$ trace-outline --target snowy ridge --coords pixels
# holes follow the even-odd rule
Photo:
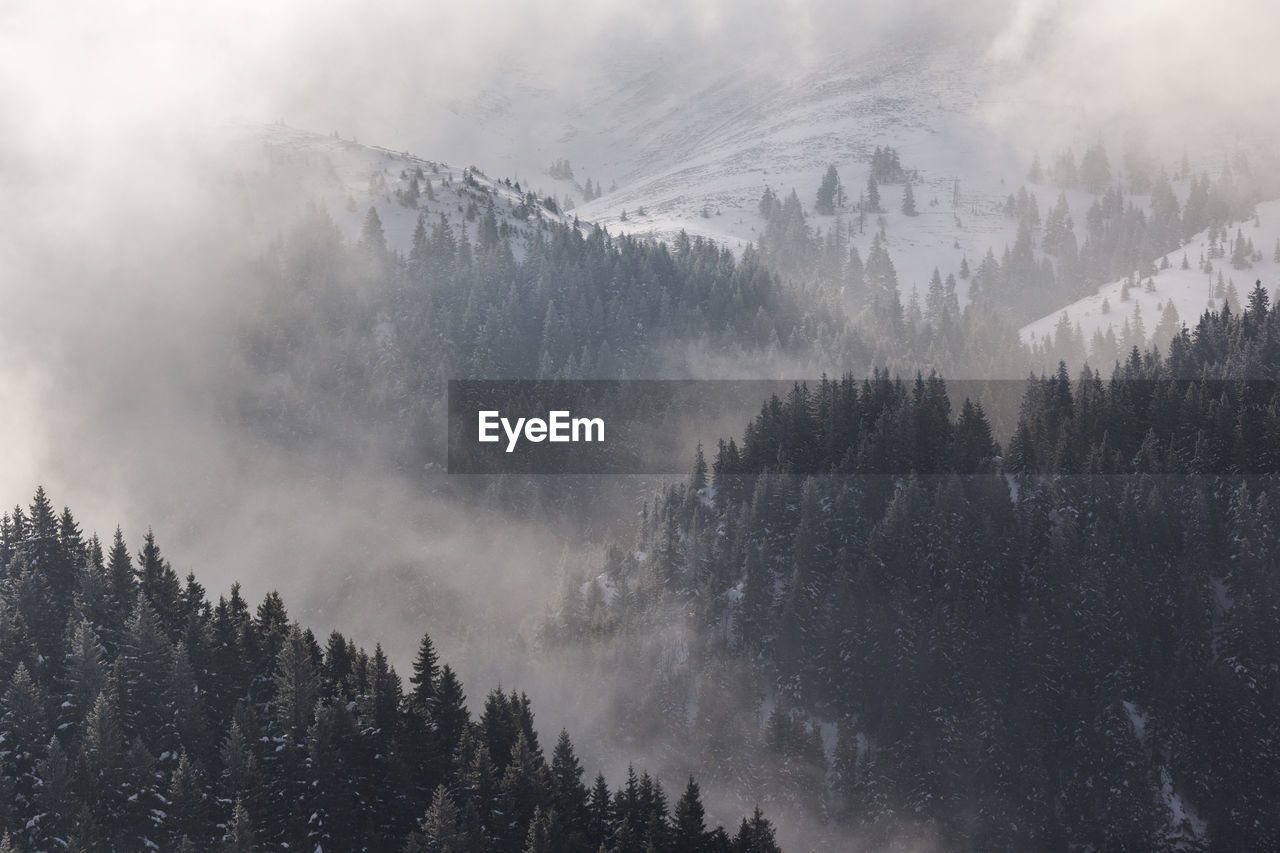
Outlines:
[[[478,224],[491,200],[497,217],[510,219],[517,237],[527,238],[546,223],[572,223],[573,218],[543,204],[527,205],[527,194],[536,189],[489,177],[474,165],[462,167],[380,147],[281,125],[245,124],[231,126],[228,145],[234,162],[243,164],[253,217],[267,225],[270,236],[293,221],[301,205],[309,201],[321,202],[347,239],[356,239],[370,207],[377,210],[389,247],[407,255],[419,215],[424,215],[428,229],[444,215],[459,238],[465,233],[474,242]],[[419,195],[415,203],[406,195],[418,173]]]
[[[1280,200],[1258,204],[1256,219],[1229,225],[1226,230],[1228,241],[1235,239],[1238,230],[1262,255],[1262,260],[1252,262],[1244,269],[1233,268],[1229,249],[1225,257],[1209,258],[1209,234],[1207,230],[1193,236],[1183,248],[1155,260],[1157,270],[1152,279],[1154,290],[1149,291],[1141,284],[1129,288],[1128,301],[1123,301],[1124,278],[1105,284],[1095,293],[1028,324],[1020,330],[1021,338],[1029,344],[1043,344],[1053,335],[1064,315],[1073,327],[1078,326],[1087,348],[1096,332],[1106,335],[1109,329],[1122,344],[1125,323],[1133,326],[1135,313],[1141,316],[1149,345],[1153,344],[1166,354],[1168,350],[1168,337],[1155,333],[1168,303],[1174,306],[1179,322],[1193,328],[1200,315],[1207,309],[1220,310],[1224,299],[1215,295],[1219,274],[1240,304],[1244,304],[1256,281],[1260,281],[1272,294],[1280,280],[1280,262],[1275,261],[1274,248],[1280,237]],[[1199,266],[1202,257],[1212,265],[1212,272],[1207,272]],[[1191,268],[1181,269],[1184,252]],[[1162,270],[1164,259],[1170,265]]]
[[[890,249],[906,301],[914,284],[923,295],[934,267],[955,272],[965,254],[972,265],[992,246],[997,252],[1016,235],[1016,225],[1002,215],[1003,201],[1023,183],[1032,153],[1017,151],[986,119],[992,69],[974,50],[895,42],[862,56],[830,55],[802,69],[764,71],[750,64],[703,68],[682,56],[654,56],[619,67],[609,78],[592,81],[571,109],[565,110],[554,91],[531,88],[520,99],[484,97],[456,105],[459,115],[474,122],[478,134],[494,147],[485,155],[522,175],[535,172],[557,196],[577,205],[570,213],[620,232],[670,239],[682,230],[718,241],[737,253],[757,239],[764,225],[756,209],[766,185],[784,197],[794,187],[815,230],[857,220],[856,205],[866,186],[873,149],[887,145],[899,150],[904,168],[918,172],[914,188],[919,217],[900,213],[902,185],[880,187]],[[845,190],[846,204],[831,217],[812,214],[816,191],[828,165],[835,164]],[[854,239],[864,257],[879,223],[872,213]],[[550,178],[549,165],[564,158],[572,164],[573,177]],[[598,199],[583,200],[587,180],[605,191]],[[532,124],[544,133],[517,132]]]

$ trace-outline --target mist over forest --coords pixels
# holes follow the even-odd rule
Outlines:
[[[1263,850],[1278,845],[1280,712],[1275,476],[1280,467],[1280,172],[1271,53],[1280,17],[1268,4],[982,2],[621,4],[221,4],[199,9],[145,1],[51,7],[20,0],[0,13],[0,410],[0,850],[338,850],[685,851],[1037,849]],[[449,381],[502,379],[506,406],[545,416],[550,387],[627,439],[609,473],[555,473],[516,461],[497,474],[460,474],[449,445]],[[687,398],[660,400],[631,380],[691,380]]]

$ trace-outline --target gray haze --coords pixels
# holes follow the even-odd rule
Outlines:
[[[1280,16],[1270,2],[976,2],[870,2],[542,3],[329,2],[291,3],[42,2],[17,0],[0,8],[0,500],[26,503],[37,482],[105,538],[119,521],[135,549],[149,524],[179,571],[195,570],[214,595],[239,578],[252,600],[277,586],[319,633],[339,626],[365,644],[382,638],[403,670],[416,635],[452,610],[442,644],[447,656],[479,641],[475,613],[530,629],[567,558],[555,536],[530,525],[482,526],[389,471],[371,440],[365,458],[335,474],[321,461],[282,455],[226,419],[214,403],[222,391],[253,379],[226,343],[246,297],[237,274],[260,247],[251,230],[282,231],[286,223],[256,223],[227,200],[235,165],[222,160],[227,119],[277,121],[507,175],[544,169],[570,130],[608,142],[610,129],[591,125],[603,98],[631,89],[676,111],[688,80],[739,74],[779,80],[895,42],[959,52],[985,76],[980,120],[1027,152],[1122,131],[1177,153],[1187,144],[1220,144],[1222,135],[1273,138],[1280,85],[1271,57],[1280,35]],[[575,716],[548,701],[535,706],[548,729]],[[463,673],[481,679],[503,672],[501,661]],[[391,594],[405,580],[414,592],[406,601]],[[586,152],[604,169],[609,150]],[[470,681],[473,700],[491,685]]]

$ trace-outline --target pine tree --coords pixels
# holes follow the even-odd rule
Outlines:
[[[866,189],[866,210],[873,213],[881,212],[880,201],[880,196],[877,183],[874,174],[868,177]]]
[[[167,713],[164,726],[155,738],[168,755],[174,755],[187,748],[199,755],[207,755],[212,747],[206,722],[206,713],[203,695],[197,684],[196,675],[185,640],[178,640],[171,656],[168,677],[163,696]]]
[[[840,185],[838,174],[833,163],[828,168],[818,189],[814,208],[814,212],[820,215],[833,215],[835,204]]]
[[[226,826],[219,849],[219,853],[253,853],[255,835],[252,821],[248,812],[241,801],[237,800],[232,810],[231,817]]]
[[[64,624],[77,588],[73,555],[64,550],[58,517],[42,486],[37,488],[29,509],[27,534],[22,550],[29,568],[40,575],[48,592],[54,609],[47,615],[54,624]]]
[[[429,635],[424,633],[413,666],[413,674],[410,679],[413,689],[406,698],[407,713],[403,717],[402,741],[407,765],[417,795],[418,809],[430,803],[432,791],[447,775],[450,755],[439,742],[441,733],[439,726],[440,708],[436,691],[440,680],[440,668],[437,654]]]
[[[541,808],[536,808],[528,828],[523,848],[524,853],[552,853],[555,836],[551,821],[548,816]]]
[[[1179,315],[1171,298],[1164,306],[1159,322],[1153,334],[1152,343],[1163,350],[1167,349],[1172,338],[1177,335],[1181,327]]]
[[[495,834],[499,827],[498,783],[494,777],[495,771],[488,747],[481,741],[467,743],[459,748],[468,757],[466,769],[461,775],[461,788],[467,792],[462,809],[462,826],[474,845],[482,849],[490,848],[496,840]]]
[[[59,708],[58,729],[70,743],[78,742],[81,726],[91,710],[105,683],[104,651],[91,625],[82,619],[69,625],[67,646],[68,656],[66,668],[61,678],[62,698]]]
[[[65,506],[59,518],[58,527],[59,542],[65,559],[69,562],[72,569],[85,563],[87,558],[86,545],[83,539],[82,532],[69,507]]]
[[[1105,150],[1102,145],[1098,144],[1087,149],[1081,161],[1080,168],[1080,178],[1086,191],[1095,194],[1101,194],[1106,190],[1112,179],[1108,158]]]
[[[380,258],[386,255],[387,248],[383,225],[375,207],[369,206],[361,230],[359,245],[369,258]]]
[[[123,836],[135,841],[144,849],[158,847],[165,833],[161,824],[164,813],[163,778],[156,765],[158,760],[147,747],[142,737],[137,735],[132,741],[124,756],[123,792],[124,798],[118,825]]]
[[[734,839],[734,847],[735,853],[782,853],[781,849],[777,843],[774,829],[770,821],[764,817],[758,805],[750,819],[743,818],[738,834]]]
[[[181,629],[181,586],[177,576],[168,562],[162,556],[150,528],[144,540],[144,545],[138,556],[139,566],[139,585],[143,594],[158,618],[160,625],[169,637],[174,637]]]
[[[508,839],[508,844],[514,847],[519,837],[520,827],[528,826],[533,819],[535,811],[540,808],[544,809],[550,806],[548,772],[542,757],[535,753],[521,730],[511,750],[511,757],[500,783],[500,809],[505,818],[509,820],[512,830],[516,834]]]
[[[272,682],[274,689],[270,704],[271,724],[268,729],[275,747],[264,757],[264,778],[267,783],[266,809],[261,815],[261,829],[270,836],[263,839],[292,846],[305,842],[307,834],[307,800],[309,777],[306,769],[307,751],[307,731],[313,721],[319,689],[319,682],[311,652],[299,626],[293,623],[277,655]]]
[[[413,686],[410,696],[416,707],[424,712],[434,714],[436,705],[436,689],[440,674],[438,658],[429,634],[424,633],[419,646],[418,652],[413,664],[413,674],[410,678],[410,682]]]
[[[873,240],[867,261],[866,276],[872,308],[878,318],[891,324],[896,329],[901,328],[903,321],[903,312],[895,268],[889,255],[878,235]]]
[[[465,853],[473,848],[460,822],[460,813],[445,786],[441,785],[435,789],[429,809],[420,824],[418,832],[411,836],[409,843],[404,849],[404,853]]]
[[[121,529],[117,526],[114,533],[112,546],[108,555],[108,572],[110,576],[113,599],[117,613],[127,613],[132,606],[135,599],[135,574],[130,553],[125,543]]]
[[[612,799],[604,774],[598,774],[593,784],[588,801],[587,843],[593,849],[608,845],[613,838],[614,814]]]
[[[993,439],[989,423],[981,405],[972,403],[971,399],[965,398],[954,433],[953,450],[954,457],[953,470],[959,473],[980,473],[985,471],[993,458],[998,452],[998,448]]]
[[[329,849],[352,849],[360,843],[362,825],[360,804],[367,799],[367,782],[360,774],[361,749],[354,718],[345,701],[319,702],[314,715],[315,720],[307,735],[307,775],[310,779],[305,794],[305,811],[311,815],[307,820],[307,844]]]
[[[552,809],[565,832],[579,838],[585,838],[588,831],[588,792],[582,781],[583,770],[575,754],[567,731],[562,730],[552,755],[551,769]]]
[[[1255,281],[1255,287],[1249,294],[1247,314],[1253,324],[1259,327],[1266,321],[1269,309],[1269,298],[1267,290],[1262,285],[1260,279]]]
[[[252,671],[264,682],[274,672],[279,654],[286,642],[292,628],[282,599],[278,591],[271,590],[258,606],[251,624],[247,622],[242,622],[243,640],[248,640],[252,650],[249,656],[258,659],[252,662]]]
[[[233,718],[229,726],[228,734],[219,751],[220,762],[222,769],[218,786],[220,801],[225,805],[244,803],[256,804],[260,801],[262,780],[258,770],[257,760],[241,728],[239,721]]]
[[[1043,182],[1043,170],[1039,158],[1038,153],[1033,154],[1033,161],[1028,174],[1028,180],[1033,183],[1039,183]]]
[[[905,182],[901,206],[902,213],[908,216],[917,216],[917,211],[911,182],[909,180]]]
[[[942,278],[937,267],[935,267],[931,276],[925,302],[925,318],[931,323],[936,324],[940,319],[946,307],[946,295],[944,291]]]
[[[88,820],[81,822],[101,827],[112,825],[119,819],[119,809],[124,780],[123,753],[123,734],[119,718],[119,695],[114,679],[110,679],[96,700],[86,720],[76,775],[79,796],[87,811]]]
[[[208,802],[205,795],[204,775],[200,768],[192,763],[185,749],[180,752],[178,761],[170,778],[167,794],[167,806],[165,810],[165,821],[171,843],[176,849],[184,838],[193,844],[207,844],[211,838],[212,829]]]
[[[949,273],[944,283],[944,316],[948,315],[953,318],[959,318],[961,313],[958,299],[956,279],[954,275]]]
[[[465,731],[470,724],[470,714],[467,708],[465,694],[461,683],[449,665],[445,664],[441,666],[439,683],[436,692],[438,709],[435,721],[439,747],[446,756],[456,756]],[[450,774],[458,773],[462,768],[457,767],[450,758]]]
[[[33,666],[41,658],[50,661],[58,660],[65,621],[59,624],[58,607],[47,581],[45,574],[30,564],[25,554],[20,551],[14,555],[8,568],[9,574],[8,582],[11,586],[8,602],[13,611],[13,623],[21,636],[30,640],[34,653],[40,657],[29,658]]]
[[[706,487],[708,467],[703,453],[701,443],[698,443],[696,450],[693,472],[690,478],[689,488],[691,493],[696,494]]]
[[[36,814],[32,819],[35,823],[28,831],[28,835],[34,835],[39,849],[52,849],[60,844],[68,835],[71,828],[71,805],[74,801],[72,766],[59,738],[55,736],[50,739],[43,758],[36,764],[36,774],[39,781],[35,792]]]
[[[121,706],[122,722],[126,738],[131,741],[138,736],[147,736],[161,731],[168,716],[164,707],[164,686],[169,679],[171,650],[150,602],[139,594],[134,609],[134,614],[128,623],[115,664],[120,670]]]
[[[35,793],[39,786],[38,764],[44,759],[49,737],[44,708],[45,698],[24,664],[19,664],[3,696],[3,712],[0,716],[0,747],[5,776],[11,785],[10,798],[2,807],[8,810],[5,821],[10,825],[24,826],[32,819],[35,809]],[[35,828],[28,828],[19,838],[25,838],[26,843],[34,845],[37,841]]]
[[[272,704],[274,719],[281,733],[295,743],[301,743],[310,724],[318,692],[319,683],[310,651],[305,643],[300,626],[295,622],[290,626],[289,633],[278,654],[273,680],[275,688]]]
[[[675,808],[672,847],[673,853],[700,853],[707,849],[707,833],[705,823],[705,813],[700,796],[700,789],[691,776],[684,793]]]

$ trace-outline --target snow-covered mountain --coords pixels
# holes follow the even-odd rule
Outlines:
[[[477,162],[459,165],[278,125],[238,127],[239,146],[256,162],[254,211],[266,221],[282,224],[304,199],[320,199],[346,234],[354,239],[372,205],[378,212],[390,245],[407,254],[418,215],[425,211],[430,226],[444,213],[456,232],[475,236],[479,218],[491,197],[499,214],[516,215],[517,234],[530,234],[538,221],[597,223],[613,232],[671,238],[681,231],[714,239],[737,252],[757,240],[765,225],[757,206],[766,186],[783,197],[795,188],[814,231],[852,225],[852,240],[864,256],[881,225],[906,303],[915,289],[922,297],[933,270],[957,272],[964,257],[973,267],[990,248],[997,257],[1016,240],[1017,224],[1004,210],[1007,197],[1025,185],[1046,213],[1060,189],[1026,180],[1033,154],[1047,161],[1058,152],[1021,149],[995,115],[1008,115],[1008,105],[997,103],[999,70],[977,49],[918,44],[901,39],[856,56],[832,55],[792,70],[765,69],[750,61],[723,66],[645,52],[622,57],[609,74],[577,82],[568,100],[563,87],[508,69],[501,87],[446,103],[452,122],[471,127]],[[1209,239],[1202,233],[1189,242],[1192,270],[1180,271],[1181,253],[1173,252],[1153,294],[1136,287],[1130,303],[1121,303],[1119,280],[1024,327],[1023,340],[1041,343],[1066,311],[1072,323],[1079,322],[1086,348],[1095,330],[1120,329],[1137,305],[1150,338],[1170,297],[1181,319],[1191,320],[1209,304],[1212,284],[1197,262]],[[913,178],[917,216],[901,212],[902,183],[879,186],[882,212],[858,219],[857,204],[865,191],[872,152],[877,146],[893,146]],[[1262,215],[1260,228],[1245,235],[1264,251],[1264,263],[1254,272],[1226,269],[1242,299],[1256,276],[1267,281],[1274,234],[1270,216]],[[816,191],[829,164],[837,167],[846,200],[831,216],[813,213]],[[1085,213],[1094,197],[1081,191],[1067,192],[1079,242],[1083,240]],[[406,204],[405,195],[420,169],[420,200]],[[1079,153],[1096,139],[1061,139]],[[527,205],[529,192],[563,206]],[[968,281],[960,280],[959,297],[965,300]]]
[[[1124,329],[1134,329],[1140,316],[1148,345],[1154,344],[1167,354],[1170,334],[1160,325],[1170,303],[1176,313],[1172,319],[1193,329],[1204,310],[1221,310],[1224,300],[1235,301],[1234,309],[1245,303],[1257,280],[1273,294],[1280,279],[1280,262],[1276,261],[1275,248],[1280,237],[1280,200],[1258,204],[1256,218],[1226,227],[1225,256],[1211,257],[1211,241],[1208,229],[1193,236],[1182,249],[1153,260],[1156,268],[1148,288],[1145,277],[1134,287],[1131,281],[1125,301],[1125,278],[1102,285],[1097,292],[1023,326],[1019,333],[1028,344],[1043,344],[1053,338],[1064,317],[1072,329],[1078,328],[1087,351],[1097,333],[1106,336],[1109,330],[1126,351]],[[1230,245],[1240,236],[1252,244],[1262,259],[1250,259],[1242,269],[1233,265]],[[1107,368],[1111,365],[1097,363],[1096,353],[1091,353],[1095,367]],[[1190,268],[1182,268],[1184,254]],[[1220,276],[1225,288],[1218,289]]]
[[[470,143],[441,146],[470,159],[449,164],[428,160],[436,151],[403,152],[279,125],[236,125],[232,132],[239,156],[247,156],[254,215],[278,228],[307,200],[321,200],[348,236],[357,234],[370,205],[378,210],[390,245],[407,253],[418,212],[425,207],[430,224],[443,212],[458,231],[467,223],[474,238],[475,216],[466,216],[474,197],[463,185],[464,170],[470,168],[478,185],[493,191],[495,203],[514,211],[526,191],[559,200],[567,216],[542,207],[543,218],[598,223],[613,232],[671,238],[681,231],[708,237],[738,252],[757,239],[764,223],[756,209],[766,185],[783,197],[795,188],[815,231],[855,222],[876,146],[893,146],[913,173],[918,217],[901,214],[902,184],[880,187],[882,215],[868,215],[854,241],[865,254],[881,217],[906,301],[914,284],[923,293],[933,268],[954,272],[966,254],[972,264],[991,246],[998,252],[1013,239],[1017,226],[1002,214],[1004,199],[1021,185],[1030,161],[988,123],[991,68],[980,52],[968,49],[945,50],[901,40],[855,57],[832,54],[796,69],[764,68],[749,57],[731,66],[645,52],[623,56],[608,75],[579,82],[568,100],[563,87],[508,69],[501,87],[435,105],[452,125],[468,127]],[[829,164],[837,168],[846,197],[833,216],[813,215],[814,195]],[[420,167],[440,199],[406,207],[399,199]],[[560,160],[571,166],[572,176],[551,167]],[[600,197],[584,199],[588,180]]]
[[[243,123],[227,126],[229,161],[239,167],[249,215],[262,226],[266,238],[286,231],[303,203],[321,203],[347,239],[357,239],[371,208],[377,212],[389,247],[408,255],[419,216],[423,216],[428,230],[444,216],[460,240],[464,232],[474,242],[481,219],[491,202],[497,219],[516,229],[515,237],[529,237],[543,224],[572,222],[573,218],[530,196],[532,189],[506,179],[487,175],[476,164],[462,166],[425,159],[416,155],[278,124],[264,125]]]
[[[454,106],[460,118],[474,122],[495,156],[521,170],[539,169],[537,182],[577,205],[572,213],[617,231],[669,238],[682,230],[714,239],[737,251],[757,239],[763,224],[756,209],[765,186],[784,196],[794,188],[809,214],[827,165],[836,166],[848,200],[834,216],[811,216],[810,226],[826,231],[839,219],[851,221],[870,172],[871,154],[878,145],[895,147],[904,167],[919,174],[914,190],[919,216],[909,218],[900,212],[902,185],[881,187],[886,231],[906,300],[914,283],[923,293],[935,265],[944,273],[1012,240],[1016,228],[1001,212],[1005,198],[1019,187],[1030,163],[1030,152],[1019,152],[987,119],[993,70],[978,50],[946,49],[900,40],[859,56],[832,54],[795,70],[763,69],[745,59],[741,65],[703,68],[671,86],[669,66],[688,67],[685,58],[646,56],[604,78],[590,83],[553,132],[544,115],[541,133],[517,133],[532,111],[560,109],[559,92],[528,86],[517,99],[496,93]],[[550,178],[549,165],[567,159],[574,177]],[[872,215],[858,241],[864,253],[879,225]],[[587,181],[605,191],[598,199],[583,200]]]

